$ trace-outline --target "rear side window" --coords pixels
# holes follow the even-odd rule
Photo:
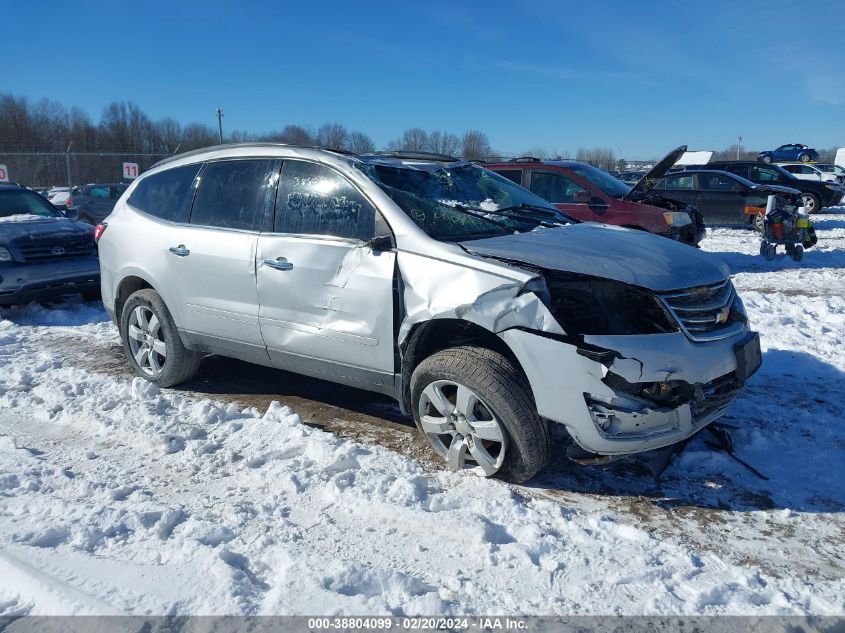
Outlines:
[[[141,180],[133,191],[128,200],[130,205],[148,214],[161,219],[173,222],[186,222],[189,214],[194,180],[202,164],[196,164],[171,169],[148,176]]]
[[[279,162],[272,159],[244,159],[213,162],[208,164],[200,180],[190,217],[190,223],[204,226],[248,230],[261,230],[266,209],[271,208],[275,192]]]
[[[367,199],[344,177],[328,167],[303,161],[289,160],[284,163],[279,189],[274,227],[274,231],[280,233],[323,235],[351,239],[370,240],[376,233],[376,211]]]
[[[98,199],[109,199],[109,191],[108,187],[94,187],[89,190],[88,194],[91,198]]]
[[[519,185],[521,185],[522,170],[515,170],[510,169],[506,170],[492,170],[496,173],[506,178]]]
[[[737,190],[740,188],[737,182],[727,177],[719,175],[704,174],[700,174],[699,179],[702,189],[711,190],[719,190],[728,191]]]

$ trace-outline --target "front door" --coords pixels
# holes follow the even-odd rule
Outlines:
[[[260,304],[259,317],[262,334],[270,356],[278,365],[313,375],[342,376],[367,383],[392,382],[394,367],[394,297],[393,286],[395,254],[390,244],[374,249],[365,242],[378,235],[390,235],[389,228],[369,200],[342,174],[323,164],[299,160],[285,160],[282,169],[272,232],[259,236],[256,271]]]
[[[701,173],[697,175],[699,182],[699,196],[696,204],[706,224],[740,225],[748,223],[748,217],[744,214],[745,198],[742,185],[728,176],[714,173]]]

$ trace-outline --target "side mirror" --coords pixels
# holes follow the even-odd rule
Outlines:
[[[392,235],[377,235],[363,243],[363,246],[369,248],[374,251],[378,251],[389,250],[394,247],[393,239]]]
[[[72,209],[67,209],[63,211],[64,216],[71,221],[75,222],[79,220],[79,214],[78,210],[71,208]]]
[[[574,203],[587,204],[591,202],[592,198],[591,194],[587,190],[582,189],[575,192],[573,197]]]
[[[603,199],[597,196],[593,196],[589,201],[589,205],[591,209],[598,212],[602,212],[608,209],[610,205]]]

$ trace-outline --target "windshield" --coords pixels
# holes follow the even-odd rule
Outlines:
[[[61,215],[43,198],[34,192],[25,190],[7,190],[5,191],[0,191],[0,219],[5,218],[12,218],[16,216],[61,217]]]
[[[546,222],[564,223],[570,220],[544,200],[506,178],[473,164],[463,163],[448,166],[432,163],[408,164],[397,161],[357,164],[382,190],[387,193],[408,216],[430,236],[445,241],[474,239],[531,230]]]
[[[570,165],[567,167],[580,176],[590,181],[605,193],[613,197],[622,197],[630,192],[631,187],[608,173],[600,169],[584,163]]]

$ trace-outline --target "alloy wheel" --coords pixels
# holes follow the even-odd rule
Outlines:
[[[805,213],[816,213],[816,205],[815,200],[812,196],[808,195],[803,195],[801,198],[802,205],[804,206]]]
[[[127,326],[127,335],[130,351],[138,367],[148,376],[155,377],[160,374],[166,361],[167,351],[166,343],[160,321],[151,308],[140,304],[130,314]]]
[[[507,437],[501,424],[490,408],[474,391],[459,383],[447,380],[431,382],[422,392],[419,403],[419,413],[420,425],[437,453],[454,469],[462,469],[468,459],[479,465],[487,477],[495,474],[503,464],[507,448]]]

